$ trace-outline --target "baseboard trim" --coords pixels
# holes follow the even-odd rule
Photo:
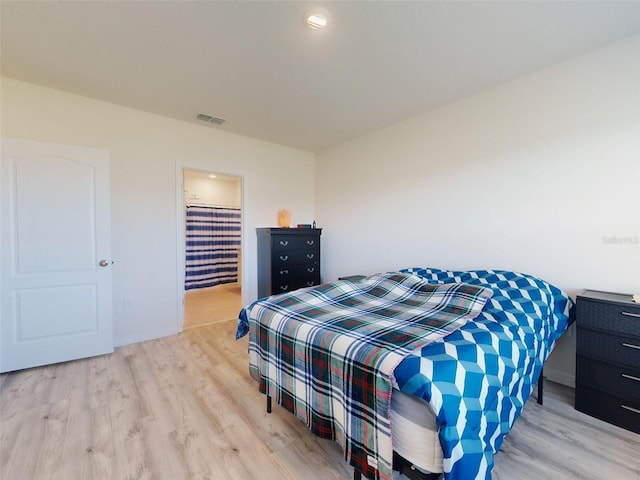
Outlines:
[[[156,339],[173,335],[179,333],[174,326],[173,327],[160,330],[155,330],[147,332],[143,332],[138,334],[130,335],[122,337],[114,338],[114,346],[118,347],[141,342]]]
[[[544,370],[544,377],[551,381],[573,388],[575,388],[575,375],[559,370],[551,368],[545,365]]]

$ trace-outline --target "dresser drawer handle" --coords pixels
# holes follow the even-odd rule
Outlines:
[[[286,261],[288,260],[288,256],[287,255],[283,256],[282,255],[279,257],[281,261]]]
[[[280,290],[284,291],[288,290],[288,285],[281,285],[280,288]]]
[[[640,314],[629,312],[622,311],[622,315],[633,317],[640,318]]]
[[[306,254],[307,258],[311,260],[312,259],[315,257],[315,254],[307,254],[307,256]]]
[[[622,404],[621,407],[634,413],[639,414],[640,414],[640,410],[632,407],[630,407],[626,405]]]
[[[314,245],[315,241],[313,240],[307,240],[306,243],[310,246]]]
[[[287,246],[289,242],[285,240],[282,240],[279,242],[281,246]]]
[[[285,275],[289,274],[289,271],[285,269],[286,270],[280,270],[280,275]]]
[[[313,273],[315,271],[315,267],[308,267],[307,270],[308,273]]]
[[[639,345],[635,345],[626,343],[622,343],[622,346],[629,348],[637,349],[640,350],[640,346]]]
[[[630,379],[635,381],[640,382],[640,378],[630,375],[622,373],[621,375],[623,378]]]
[[[307,286],[313,286],[314,284],[314,282],[312,281],[308,282],[306,282]]]

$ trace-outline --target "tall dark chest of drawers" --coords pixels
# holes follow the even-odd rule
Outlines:
[[[296,228],[257,228],[258,242],[258,298],[320,284],[320,237],[322,229]]]
[[[577,297],[576,323],[577,327],[576,387],[575,409],[634,432],[640,433],[640,305],[631,301],[631,296],[605,292],[586,290]]]

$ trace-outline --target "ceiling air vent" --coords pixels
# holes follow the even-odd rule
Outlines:
[[[211,115],[203,113],[198,113],[197,117],[195,117],[199,120],[208,122],[213,123],[219,125],[224,124],[226,120],[221,118],[215,117]]]

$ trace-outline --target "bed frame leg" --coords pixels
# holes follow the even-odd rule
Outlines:
[[[272,411],[272,399],[268,394],[266,397],[266,409],[267,413],[271,413]]]
[[[354,468],[353,479],[354,480],[361,480],[362,478],[361,472]]]
[[[538,395],[537,402],[539,405],[543,405],[543,390],[544,384],[543,369],[542,367],[538,381]]]

